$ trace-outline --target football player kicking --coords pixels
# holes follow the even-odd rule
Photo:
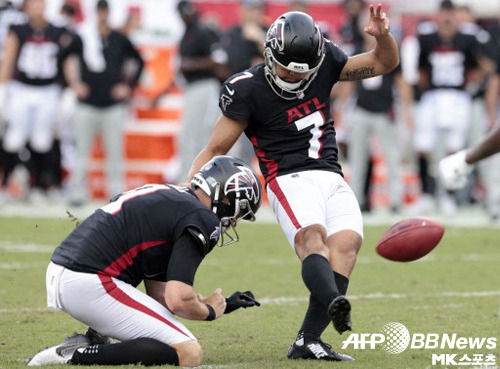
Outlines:
[[[330,109],[330,95],[333,85],[338,81],[354,81],[391,72],[399,62],[397,45],[390,32],[389,20],[379,6],[369,6],[370,20],[364,31],[376,39],[375,50],[348,58],[335,44],[323,38],[321,30],[309,15],[299,12],[291,12],[281,15],[271,26],[267,34],[264,54],[265,62],[231,77],[223,85],[220,96],[222,114],[215,126],[206,148],[197,156],[190,171],[191,175],[214,156],[226,154],[243,131],[251,140],[267,183],[267,190],[272,207],[289,242],[302,263],[302,278],[310,293],[309,306],[297,338],[288,351],[288,357],[336,361],[353,360],[350,356],[337,353],[321,340],[321,335],[331,320],[339,334],[351,329],[350,304],[345,296],[349,280],[363,236],[362,215],[353,192],[343,179]]]
[[[467,181],[467,177],[473,169],[473,165],[480,161],[497,153],[500,152],[500,124],[499,122],[486,138],[474,146],[470,148],[462,150],[441,160],[439,164],[439,171],[445,187],[449,190],[455,190],[464,187]]]
[[[48,306],[60,309],[91,328],[85,335],[74,335],[60,345],[49,348],[35,355],[29,362],[30,366],[67,363],[77,365],[124,365],[128,364],[198,366],[202,360],[202,350],[196,338],[174,315],[193,320],[214,320],[239,308],[259,305],[251,292],[236,292],[228,298],[223,297],[219,288],[206,298],[195,293],[192,286],[196,270],[204,258],[216,245],[223,246],[238,240],[234,227],[239,219],[253,221],[261,203],[261,189],[259,181],[254,172],[240,160],[228,156],[216,157],[204,166],[193,178],[191,188],[156,184],[146,185],[121,194],[88,218],[71,233],[53,253],[46,277]],[[142,280],[145,284],[146,294],[136,288]],[[108,336],[117,339],[121,343],[109,343]]]

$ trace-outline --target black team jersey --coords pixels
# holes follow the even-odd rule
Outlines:
[[[138,50],[125,35],[117,31],[112,30],[106,37],[101,38],[102,46],[102,55],[105,61],[105,68],[101,71],[93,71],[87,64],[84,54],[84,42],[78,34],[71,44],[65,51],[65,56],[68,54],[73,54],[77,56],[79,60],[79,71],[82,82],[88,85],[90,91],[88,97],[79,100],[82,102],[89,105],[102,108],[109,107],[115,104],[123,102],[123,100],[115,100],[111,93],[112,89],[116,84],[124,82],[128,84],[133,89],[138,83],[144,67],[144,62]],[[137,68],[131,68],[132,73],[127,73],[126,69],[126,65],[128,61],[133,61]]]
[[[43,29],[35,30],[29,23],[18,25],[12,25],[9,30],[17,36],[19,43],[19,51],[15,67],[14,79],[26,84],[38,86],[50,85],[56,82],[60,76],[59,68],[62,55],[62,50],[71,43],[73,36],[69,30],[63,27],[57,27],[49,23]]]
[[[338,162],[338,151],[333,124],[330,114],[330,95],[332,87],[339,79],[340,74],[347,61],[347,56],[333,43],[325,42],[326,55],[316,77],[305,91],[305,95],[302,99],[286,100],[278,96],[272,89],[265,76],[263,63],[231,77],[222,85],[219,105],[224,116],[248,123],[245,133],[253,144],[263,174],[268,183],[278,175],[309,170],[324,170],[342,174],[341,166]]]
[[[401,68],[399,64],[395,70],[390,73],[358,81],[356,86],[357,98],[356,105],[368,111],[375,113],[389,113],[393,110],[394,94],[393,89],[396,75],[401,72]]]
[[[475,54],[478,52],[480,47],[474,35],[457,32],[451,40],[447,41],[441,39],[436,30],[430,29],[420,33],[418,37],[420,46],[419,68],[428,71],[430,82],[429,89],[447,88],[451,88],[463,90],[465,88],[466,76],[466,72],[470,69],[476,68],[478,64]]]
[[[191,284],[197,267],[205,255],[203,248],[211,249],[217,244],[220,234],[220,222],[218,217],[199,201],[194,192],[182,187],[154,184],[141,187],[124,193],[118,196],[107,205],[99,209],[75,229],[55,250],[51,259],[54,263],[75,271],[102,275],[106,277],[115,277],[136,287],[144,279],[150,279],[164,281],[175,279]],[[188,229],[195,247],[178,250],[184,257],[173,256],[173,249],[176,242]],[[187,278],[179,277],[186,274],[184,269],[191,271]]]

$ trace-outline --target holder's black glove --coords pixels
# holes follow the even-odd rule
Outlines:
[[[260,306],[260,304],[255,298],[251,291],[247,291],[243,292],[237,291],[230,296],[225,299],[227,304],[224,314],[228,314],[240,308],[244,308],[256,306]]]

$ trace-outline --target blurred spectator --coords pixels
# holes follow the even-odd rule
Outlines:
[[[223,79],[224,80],[233,75],[249,68],[264,61],[263,55],[267,26],[263,24],[265,5],[265,0],[240,0],[240,23],[230,29],[222,36],[221,45],[226,52],[228,57],[227,64],[227,72]],[[239,139],[235,147],[230,154],[240,158],[250,164],[254,157],[253,147],[248,138],[242,135]]]
[[[36,201],[45,197],[46,191],[54,186],[57,182],[53,170],[53,156],[50,151],[54,143],[56,117],[60,95],[60,88],[58,83],[61,52],[72,41],[72,36],[67,29],[54,26],[45,19],[45,0],[27,0],[24,4],[29,23],[11,26],[4,49],[4,57],[0,71],[0,83],[4,84],[11,79],[9,86],[8,109],[8,126],[3,144],[4,149],[7,153],[2,186],[7,185],[11,173],[18,161],[18,152],[24,148],[29,141],[31,151],[31,162],[34,166],[35,180],[34,186],[30,194],[32,200]]]
[[[54,150],[59,150],[60,158],[59,169],[62,182],[63,171],[68,172],[72,170],[74,166],[75,155],[75,145],[74,122],[73,120],[78,100],[76,94],[69,86],[63,76],[61,83],[63,87],[57,120],[57,138],[60,145],[55,145]],[[75,37],[78,23],[77,8],[73,2],[66,2],[61,6],[60,15],[60,22],[73,32]]]
[[[77,95],[79,100],[75,115],[76,159],[74,170],[71,177],[69,192],[69,201],[72,206],[80,206],[88,200],[87,189],[87,176],[89,157],[97,131],[101,131],[106,158],[107,190],[108,196],[113,196],[123,191],[123,160],[124,128],[126,120],[127,103],[140,77],[144,63],[139,53],[126,36],[110,28],[108,21],[109,15],[109,6],[107,0],[98,0],[97,5],[97,24],[92,23],[81,29],[71,51],[77,55],[79,70],[72,69],[67,72],[68,82]],[[127,78],[124,74],[124,64],[130,60],[135,60],[137,66],[135,74]]]
[[[440,185],[436,188],[434,176],[431,172],[428,162],[433,158],[433,163],[450,153],[455,152],[465,147],[467,130],[469,122],[471,99],[465,88],[474,70],[478,68],[478,61],[475,53],[479,47],[475,36],[459,32],[459,26],[454,4],[449,0],[442,0],[437,16],[437,24],[431,23],[425,23],[419,29],[419,84],[423,93],[417,112],[414,136],[414,145],[419,157],[419,166],[423,195],[417,204],[411,209],[411,213],[426,213],[434,208],[434,195],[437,188],[438,209],[444,213],[454,213],[456,206],[455,200],[443,191]]]
[[[351,116],[352,122],[349,143],[349,162],[352,175],[351,180],[351,186],[360,204],[369,204],[365,190],[366,176],[370,160],[373,137],[377,137],[383,153],[387,172],[388,190],[391,212],[396,213],[400,212],[402,197],[401,152],[398,138],[398,129],[394,110],[395,96],[393,87],[397,88],[402,106],[403,120],[409,127],[413,127],[413,118],[412,105],[413,101],[411,87],[403,80],[400,66],[394,71],[389,74],[362,80],[348,85],[356,88],[356,105]],[[375,40],[371,37],[364,37],[365,41],[363,52],[374,49]],[[370,210],[369,206],[365,205],[363,210]]]
[[[192,161],[205,145],[210,135],[211,129],[218,115],[217,103],[220,84],[215,74],[216,64],[214,53],[218,41],[214,32],[208,28],[199,21],[199,14],[190,1],[183,0],[178,3],[178,10],[181,17],[187,27],[179,45],[180,63],[180,70],[186,82],[184,89],[184,106],[181,131],[178,137],[177,146],[180,157],[180,173],[178,173],[178,182],[186,178]]]
[[[342,4],[344,12],[344,19],[340,31],[340,42],[345,53],[349,56],[361,53],[364,48],[363,44],[364,42],[363,30],[364,24],[361,19],[365,5],[365,0],[344,0]],[[346,83],[342,82],[334,87],[333,94],[336,100],[334,111],[337,137],[340,153],[343,158],[348,158],[348,143],[350,139],[352,124],[352,112],[355,106],[355,94],[351,93],[353,86],[350,82]],[[371,211],[371,205],[369,202],[369,195],[371,183],[371,176],[373,168],[373,162],[370,156],[365,178],[364,193],[365,202],[360,204],[362,211]]]

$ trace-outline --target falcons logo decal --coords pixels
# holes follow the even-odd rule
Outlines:
[[[253,201],[255,205],[258,203],[260,198],[259,187],[256,181],[254,176],[250,170],[244,167],[239,167],[240,172],[236,173],[232,176],[229,179],[226,183],[225,189],[225,193],[245,191],[245,196],[249,201]]]
[[[273,24],[268,32],[267,37],[267,42],[272,49],[282,52],[284,48],[284,20],[278,20]]]
[[[226,111],[228,105],[230,105],[233,101],[233,99],[228,96],[224,94],[222,94],[220,99],[221,101],[221,105],[223,110]]]
[[[214,241],[214,243],[217,243],[219,239],[221,234],[221,230],[220,226],[216,226],[214,231],[210,234],[210,240]]]

